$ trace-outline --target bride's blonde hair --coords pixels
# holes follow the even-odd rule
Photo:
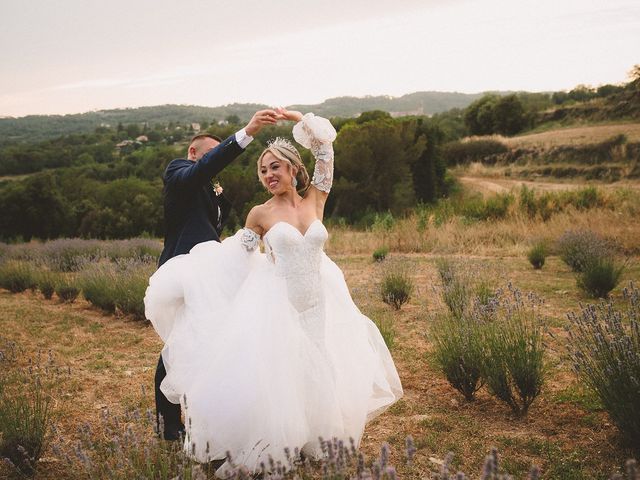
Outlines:
[[[291,172],[296,172],[294,175],[297,181],[296,190],[303,191],[307,189],[310,183],[309,175],[298,151],[290,141],[281,137],[278,137],[268,142],[267,146],[260,156],[257,161],[257,171],[260,182],[266,187],[264,178],[261,172],[262,160],[266,153],[270,153],[280,160],[288,164]]]

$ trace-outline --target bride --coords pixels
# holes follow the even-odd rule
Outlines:
[[[146,315],[165,344],[162,355],[168,373],[160,388],[170,401],[182,404],[186,419],[185,449],[200,462],[224,458],[229,451],[234,463],[256,472],[270,457],[285,464],[285,449],[298,447],[309,457],[322,455],[318,437],[360,441],[366,423],[400,398],[403,391],[393,360],[375,324],[360,312],[352,300],[340,269],[324,253],[323,246],[329,235],[322,222],[324,207],[333,180],[333,142],[337,133],[327,119],[278,108],[281,118],[297,122],[293,129],[294,140],[311,150],[316,162],[311,182],[296,147],[281,137],[270,142],[257,161],[258,176],[273,198],[249,211],[245,227],[221,243],[213,241],[196,245],[188,254],[172,258],[151,277],[145,298]],[[258,247],[261,238],[265,253]]]

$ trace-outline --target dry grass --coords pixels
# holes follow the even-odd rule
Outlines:
[[[512,148],[537,147],[542,147],[546,148],[563,145],[581,145],[601,142],[620,134],[626,135],[628,141],[633,142],[640,141],[640,123],[621,123],[623,124],[605,125],[594,125],[575,127],[560,128],[549,131],[513,137],[495,137]]]
[[[608,209],[594,209],[587,211],[569,211],[553,215],[550,220],[531,219],[522,214],[517,213],[503,220],[488,222],[476,222],[470,223],[459,217],[455,217],[440,226],[436,226],[432,217],[424,230],[419,229],[417,216],[413,216],[396,222],[395,227],[382,238],[380,233],[372,231],[357,231],[350,229],[333,229],[326,251],[330,254],[370,254],[383,243],[389,246],[391,252],[446,254],[462,254],[488,256],[523,256],[534,239],[548,240],[551,244],[568,229],[590,229],[609,238],[613,238],[628,252],[640,252],[640,223],[634,215],[615,212]]]

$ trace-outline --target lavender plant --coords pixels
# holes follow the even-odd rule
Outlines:
[[[586,266],[602,258],[611,258],[614,252],[614,248],[610,241],[590,230],[567,230],[560,238],[557,242],[557,249],[562,260],[575,272],[582,272]]]
[[[55,273],[47,269],[43,269],[38,272],[37,277],[37,288],[43,295],[47,299],[51,299],[55,290],[56,285],[58,281],[58,274]]]
[[[30,359],[30,366],[26,369],[19,368],[17,361],[21,349],[14,342],[7,342],[0,338],[0,458],[4,458],[14,472],[22,476],[30,476],[35,475],[39,460],[45,450],[50,439],[52,420],[52,386],[56,384],[60,370],[53,362],[52,355],[50,351],[46,364],[42,365],[41,353],[35,360]]]
[[[119,259],[127,258],[154,264],[162,249],[162,245],[158,240],[143,238],[137,238],[125,240],[114,240],[110,241],[73,238],[74,239],[57,239],[44,242],[34,242],[11,245],[2,244],[2,258],[28,261],[39,267],[44,266],[54,271],[67,272],[74,272],[81,271],[86,265],[106,259],[112,261]]]
[[[614,257],[601,257],[593,259],[584,265],[582,269],[576,276],[577,285],[583,291],[592,298],[606,298],[611,291],[617,286],[620,281],[624,269],[624,265],[619,263]]]
[[[528,252],[527,257],[534,269],[541,269],[544,265],[546,260],[547,252],[547,247],[545,243],[539,241],[532,246]]]
[[[572,312],[568,315],[572,325],[568,330],[570,340],[569,347],[575,370],[589,388],[594,391],[611,418],[628,442],[637,449],[640,444],[640,291],[632,282],[622,291],[627,304],[626,310],[619,310],[611,300],[594,305],[583,306],[579,313]]]
[[[380,288],[382,300],[397,310],[398,310],[406,303],[407,303],[413,291],[414,285],[406,269],[399,267],[395,267],[384,275]]]
[[[55,292],[61,301],[68,303],[73,303],[76,299],[80,293],[80,289],[76,285],[73,279],[71,279],[65,276],[60,276],[57,283],[55,288]]]
[[[144,305],[143,300],[149,278],[155,269],[155,265],[131,258],[126,259],[119,259],[115,264],[103,262],[95,264],[83,271],[80,276],[79,283],[83,295],[89,302],[106,311],[112,313],[118,310],[126,314],[132,314],[137,318],[144,319]]]
[[[23,379],[21,389],[14,389],[0,388],[0,431],[2,435],[0,442],[0,457],[9,459],[16,470],[24,475],[30,476],[35,473],[38,461],[44,450],[48,441],[51,421],[51,402],[50,397],[43,387],[42,383],[38,377]]]
[[[373,259],[377,262],[381,262],[385,260],[389,252],[389,248],[385,245],[380,247],[375,250],[374,251],[372,255]]]
[[[544,381],[545,372],[544,361],[543,324],[539,311],[541,300],[531,293],[526,296],[512,285],[508,284],[506,293],[502,291],[497,294],[493,320],[484,330],[484,344],[483,375],[490,392],[508,405],[518,415],[524,415],[536,397],[540,394]]]
[[[471,291],[470,282],[460,272],[460,268],[453,262],[444,258],[439,258],[436,262],[436,267],[438,271],[442,284],[441,296],[451,313],[456,318],[462,318],[470,303],[471,297]]]
[[[36,271],[30,263],[23,261],[7,261],[0,264],[0,287],[8,290],[15,294],[29,289],[35,289],[37,285]]]
[[[436,318],[431,327],[431,337],[434,348],[434,358],[437,365],[452,386],[462,394],[467,401],[472,401],[476,392],[481,388],[484,382],[482,378],[483,350],[483,334],[484,322],[477,315],[467,314],[457,318],[454,314],[450,313]]]

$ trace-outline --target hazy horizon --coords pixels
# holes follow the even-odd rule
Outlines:
[[[268,5],[252,0],[241,5],[227,1],[113,0],[107,4],[83,0],[31,1],[4,0],[0,5],[3,27],[0,31],[0,59],[4,68],[0,80],[0,117],[79,113],[101,110],[171,104],[213,107],[237,103],[258,103],[270,105],[315,104],[336,97],[394,96],[427,91],[474,93],[489,91],[565,91],[581,84],[594,86],[627,82],[627,74],[640,60],[640,3],[630,0],[595,1],[559,0],[478,0],[405,0],[401,3],[383,0],[324,1],[321,7],[309,0],[281,0]]]

